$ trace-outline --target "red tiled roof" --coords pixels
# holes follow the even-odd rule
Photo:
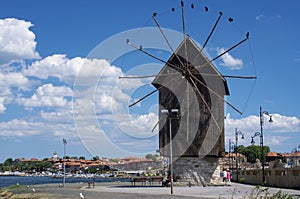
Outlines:
[[[224,156],[226,157],[235,157],[237,155],[235,153],[229,153]],[[237,153],[238,158],[239,157],[244,157],[244,155],[239,153]]]
[[[290,157],[300,157],[300,151],[297,151],[297,152],[286,154],[283,156]]]
[[[276,157],[280,155],[276,152],[269,152],[267,155],[267,157]]]

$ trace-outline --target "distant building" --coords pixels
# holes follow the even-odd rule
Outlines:
[[[286,154],[284,155],[286,159],[286,161],[288,165],[288,166],[293,167],[300,167],[300,151],[298,151],[288,154]]]
[[[244,155],[240,153],[228,153],[228,155],[227,153],[223,159],[223,169],[236,169],[236,161],[237,161],[239,169],[245,168],[246,166],[247,161],[247,157]]]

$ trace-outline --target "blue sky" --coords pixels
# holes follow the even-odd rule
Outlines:
[[[115,112],[152,89],[148,84],[150,79],[119,82],[118,77],[127,74],[152,74],[158,72],[162,65],[127,46],[123,39],[126,53],[109,61],[109,57],[122,48],[112,41],[116,38],[124,38],[124,31],[135,30],[129,34],[131,41],[137,39],[144,32],[135,28],[156,27],[151,17],[153,12],[158,12],[158,19],[162,27],[181,32],[180,1],[167,0],[99,1],[32,1],[11,0],[1,1],[0,14],[0,145],[0,163],[8,157],[42,158],[51,156],[55,150],[60,156],[63,152],[62,138],[67,138],[67,153],[71,156],[85,156],[89,158],[95,155],[112,157],[129,155],[124,150],[132,152],[136,155],[140,153],[154,152],[158,146],[157,133],[149,133],[157,120],[157,94],[125,113]],[[197,1],[185,0],[185,7],[186,32],[199,44],[203,44],[220,11],[224,12],[221,21],[206,48],[206,52],[213,58],[222,49],[227,49],[244,38],[246,33],[250,31],[250,39],[223,59],[213,62],[222,73],[237,75],[257,75],[258,80],[228,80],[231,95],[225,98],[245,113],[241,116],[226,106],[226,143],[233,138],[235,127],[244,132],[246,139],[239,144],[249,145],[254,132],[259,131],[259,105],[273,115],[274,124],[265,124],[265,144],[270,146],[272,151],[289,152],[299,144],[300,123],[299,94],[300,46],[298,19],[300,18],[298,1],[253,1],[249,2],[235,1]],[[170,54],[162,49],[149,51],[158,56],[167,59]],[[144,36],[136,45],[145,44],[153,35]],[[90,80],[88,85],[79,85],[86,79]],[[196,5],[194,11],[189,7],[192,2]],[[227,17],[233,17],[233,24],[227,21]],[[209,12],[204,13],[204,6],[209,7]],[[231,70],[241,62],[239,69]],[[171,12],[171,7],[175,7],[175,12]],[[119,118],[128,119],[125,123]],[[84,65],[87,70],[81,70]],[[129,89],[124,92],[124,86]],[[122,130],[128,133],[121,134]],[[86,91],[94,89],[91,93]]]

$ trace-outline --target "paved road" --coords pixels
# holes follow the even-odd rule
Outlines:
[[[27,194],[28,198],[37,198],[66,199],[72,198],[73,199],[79,198],[80,192],[84,195],[86,199],[129,199],[180,199],[195,198],[208,199],[212,198],[225,199],[233,198],[236,199],[259,198],[255,196],[259,193],[262,197],[267,193],[272,195],[280,191],[287,193],[295,198],[300,198],[300,190],[279,189],[275,188],[268,188],[267,192],[259,192],[254,186],[232,183],[232,186],[202,187],[174,187],[174,195],[170,195],[170,188],[164,187],[131,187],[129,183],[111,183],[107,184],[99,183],[93,188],[87,188],[86,184],[67,184],[65,188],[60,187],[56,184],[40,185],[35,185],[29,188],[23,187],[12,191],[16,194]],[[34,187],[35,193],[31,192]],[[261,191],[265,187],[258,189]]]
[[[97,186],[90,191],[97,191],[103,193],[118,193],[131,194],[137,198],[153,196],[149,198],[189,198],[193,197],[198,198],[242,198],[255,198],[255,196],[259,194],[262,196],[267,195],[265,194],[273,195],[281,191],[290,195],[295,196],[295,198],[300,198],[300,190],[283,189],[262,187],[258,188],[254,186],[235,183],[232,183],[231,186],[216,186],[200,187],[196,186],[190,187],[174,187],[174,196],[170,197],[170,188],[164,187],[133,187],[126,185],[122,184],[118,185],[116,184],[112,186],[108,185]],[[80,189],[83,190],[84,188]]]

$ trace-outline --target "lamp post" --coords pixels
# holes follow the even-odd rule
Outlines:
[[[244,134],[240,131],[237,130],[237,127],[235,130],[235,141],[236,139],[235,147],[236,161],[236,168],[237,182],[239,181],[238,172],[239,171],[238,160],[237,154],[238,148],[238,135],[239,135],[243,136],[240,138],[244,139]]]
[[[265,160],[264,159],[264,151],[263,146],[264,148],[263,141],[263,129],[264,119],[263,115],[265,115],[269,116],[269,122],[273,122],[272,117],[267,111],[263,111],[261,106],[260,108],[260,125],[261,129],[260,138],[262,151],[261,151],[262,167],[263,184],[265,183],[264,167]]]
[[[65,178],[66,166],[65,162],[66,154],[66,146],[67,142],[65,138],[63,138],[64,149],[64,153],[63,162],[64,162],[63,167],[64,174],[63,177],[63,187],[65,187]]]
[[[173,154],[172,137],[172,119],[179,119],[179,113],[178,109],[174,109],[168,110],[165,109],[161,110],[162,115],[163,114],[166,114],[167,118],[169,122],[169,137],[170,143],[169,141],[170,149],[170,156],[169,161],[170,173],[171,177],[170,182],[171,194],[175,193],[174,192],[173,185]]]
[[[257,136],[260,136],[261,153],[262,172],[262,184],[266,183],[265,182],[264,167],[265,163],[264,156],[264,150],[263,135],[263,131],[264,117],[262,116],[266,115],[269,116],[269,121],[267,122],[273,122],[272,117],[267,111],[263,111],[261,106],[260,109],[260,132],[255,132],[254,136],[252,136],[251,144],[254,145],[254,143],[255,143],[253,138]]]
[[[231,155],[231,151],[232,151],[234,147],[234,143],[230,138],[229,141],[229,168],[231,166],[232,169],[233,167],[233,165],[231,163],[234,161],[231,161],[231,157],[232,159]]]

